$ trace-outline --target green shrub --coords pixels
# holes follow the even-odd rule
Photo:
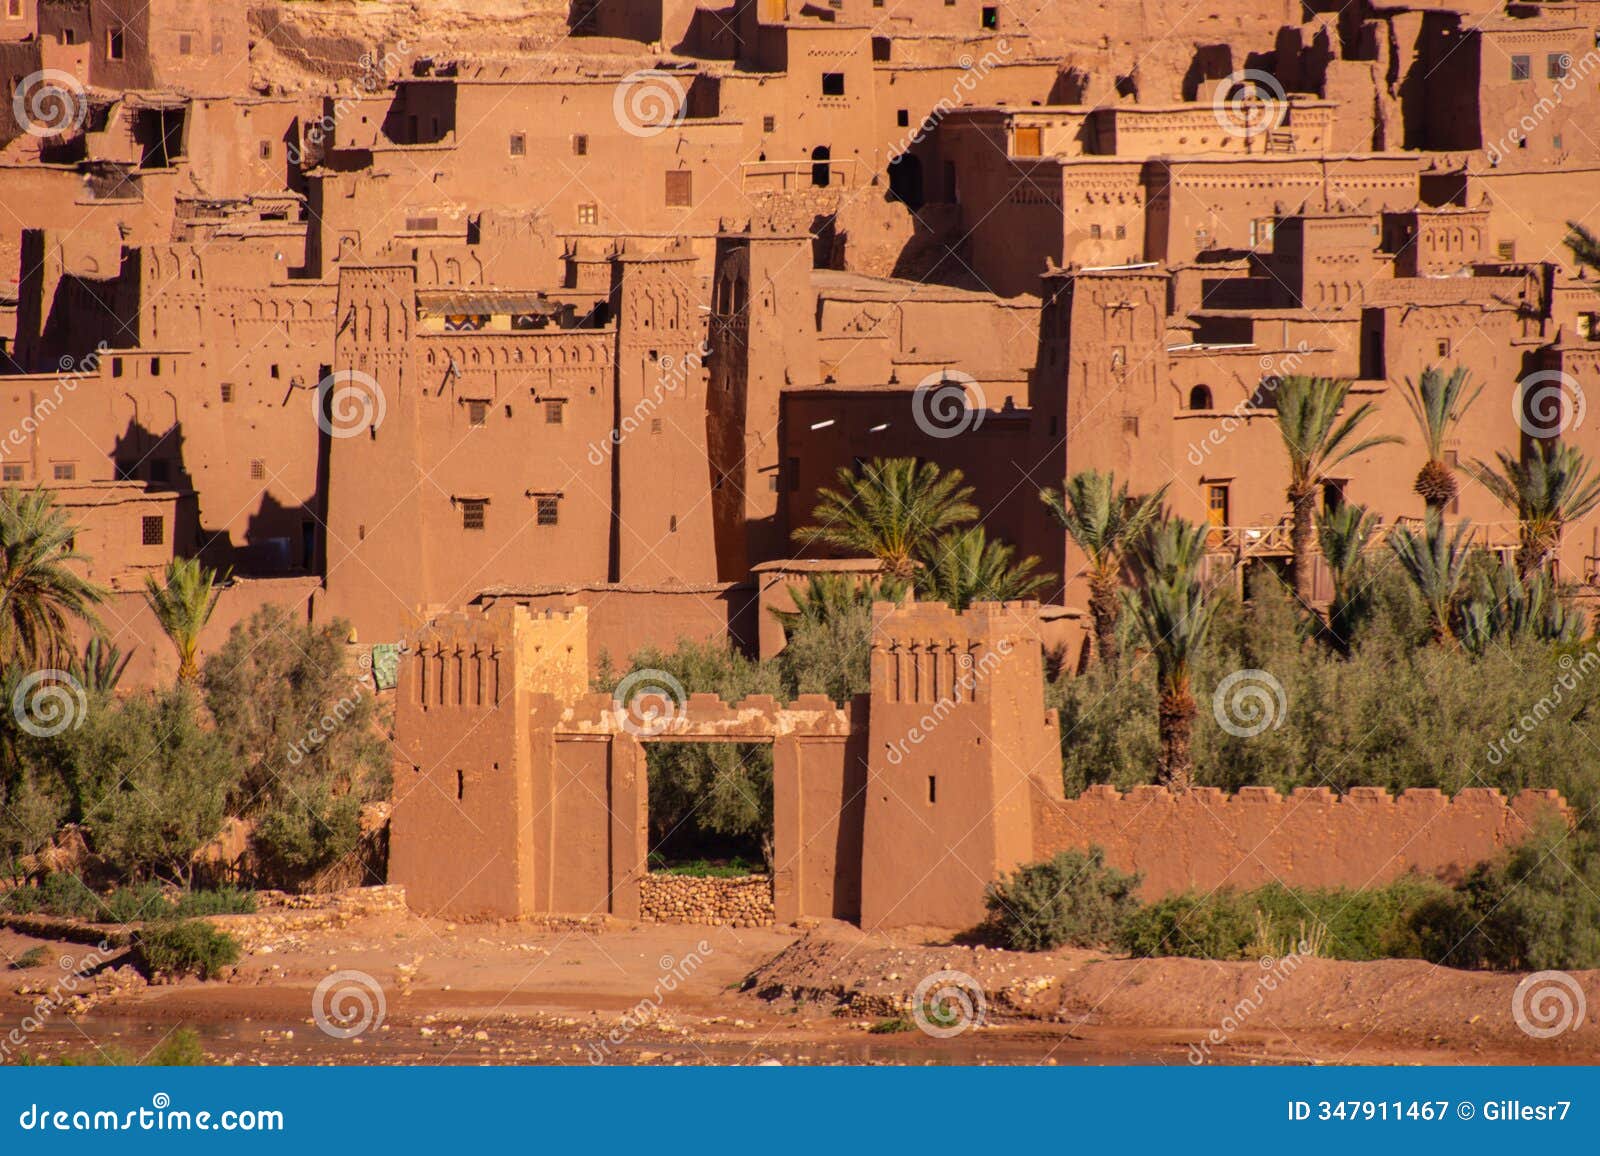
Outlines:
[[[202,1066],[208,1063],[197,1033],[191,1029],[181,1027],[150,1050],[142,1059],[127,1048],[114,1045],[99,1047],[95,1051],[64,1056],[53,1059],[43,1059],[27,1052],[21,1053],[17,1059],[18,1066],[107,1067],[153,1066]]]
[[[1438,896],[1415,911],[1412,928],[1425,958],[1452,966],[1531,970],[1600,968],[1600,837],[1592,830],[1569,831],[1560,825],[1540,832],[1499,859],[1475,867],[1455,891]]]
[[[142,885],[119,888],[101,901],[101,916],[106,921],[123,924],[166,918],[172,914],[172,907],[159,884],[147,883]]]
[[[240,959],[240,944],[231,936],[200,920],[180,920],[152,923],[141,929],[135,938],[135,950],[144,963],[144,970],[151,976],[181,977],[193,974],[204,980],[215,977]]]
[[[1192,892],[1168,897],[1144,907],[1126,922],[1118,945],[1134,956],[1180,956],[1223,960],[1305,953],[1346,960],[1421,957],[1425,953],[1413,921],[1417,911],[1452,894],[1443,884],[1409,876],[1383,887],[1368,889],[1297,889],[1275,884],[1248,891],[1222,889],[1206,894]]]
[[[36,945],[11,961],[8,966],[8,970],[25,970],[40,966],[45,963],[48,956],[47,948],[43,945]]]
[[[1047,861],[1025,865],[1009,876],[991,884],[985,894],[989,928],[1000,941],[1014,950],[1048,950],[1062,945],[1093,946],[1112,943],[1138,906],[1134,894],[1140,878],[1105,865],[1103,849],[1091,846],[1086,853],[1066,851]]]

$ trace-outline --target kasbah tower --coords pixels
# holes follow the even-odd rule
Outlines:
[[[794,538],[839,472],[878,458],[910,457],[964,472],[988,534],[1040,559],[1049,579],[1037,603],[880,611],[870,702],[701,706],[684,726],[775,745],[779,840],[800,856],[774,889],[787,912],[927,922],[972,915],[971,882],[1037,854],[1055,838],[1061,784],[1031,770],[1056,739],[1053,719],[1031,706],[1047,649],[1076,664],[1088,645],[1086,560],[1037,498],[1075,470],[1106,469],[1212,530],[1207,547],[1237,581],[1288,558],[1287,471],[1270,398],[1284,375],[1350,380],[1350,404],[1376,403],[1375,434],[1411,433],[1399,387],[1431,366],[1468,366],[1484,392],[1444,449],[1452,465],[1562,442],[1600,457],[1600,421],[1584,417],[1600,364],[1600,295],[1565,243],[1573,223],[1600,232],[1600,0],[1112,0],[1092,6],[1045,0],[522,1],[430,22],[401,5],[179,0],[0,0],[0,483],[48,490],[72,516],[135,687],[171,679],[175,663],[141,597],[144,580],[193,555],[232,574],[201,657],[262,604],[348,627],[352,647],[403,646],[397,695],[405,768],[448,803],[506,759],[531,777],[491,788],[510,874],[477,884],[472,904],[502,914],[551,909],[571,882],[558,811],[539,829],[509,820],[566,774],[634,799],[643,755],[586,693],[602,663],[691,638],[770,658],[784,643],[773,617],[799,575],[872,573],[864,562]],[[877,887],[917,836],[896,830],[883,793],[986,801],[996,820],[981,833],[933,824],[952,851],[897,915]],[[1377,447],[1324,486],[1324,503],[1362,502],[1389,527],[1422,521],[1415,436]],[[956,690],[949,772],[885,760],[888,718],[901,733]],[[636,907],[637,828],[613,814],[603,851],[578,866]],[[1509,557],[1518,527],[1482,485],[1464,484],[1445,514]],[[458,767],[428,763],[453,732],[428,709],[493,710],[515,701]],[[1566,525],[1555,570],[1588,597],[1600,562],[1600,519]],[[960,698],[958,679],[1003,643],[1019,659]],[[449,840],[446,818],[397,806],[396,826]],[[832,859],[805,859],[832,790]],[[998,727],[1006,749],[975,752]]]

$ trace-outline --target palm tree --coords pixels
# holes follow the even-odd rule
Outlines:
[[[146,576],[146,599],[157,619],[177,650],[179,658],[179,683],[192,683],[200,674],[196,658],[200,637],[215,608],[226,576],[202,565],[198,559],[174,558],[168,563],[163,582],[158,583],[153,576]]]
[[[1317,520],[1318,544],[1331,575],[1333,587],[1328,616],[1328,628],[1335,645],[1343,652],[1348,652],[1351,633],[1365,601],[1360,584],[1364,569],[1365,552],[1378,525],[1378,518],[1363,505],[1347,502],[1320,514]]]
[[[1119,660],[1117,634],[1121,605],[1119,598],[1120,572],[1126,551],[1158,515],[1167,489],[1164,485],[1151,495],[1131,496],[1125,483],[1119,486],[1113,474],[1087,469],[1065,480],[1061,493],[1047,488],[1039,496],[1088,559],[1089,608],[1095,631],[1095,653],[1102,664],[1115,671]]]
[[[89,693],[108,694],[115,690],[131,661],[132,654],[124,655],[119,648],[100,635],[96,635],[87,644],[81,656],[73,656],[66,671]]]
[[[1037,592],[1050,581],[1049,575],[1035,572],[1040,560],[1033,555],[1014,562],[1015,547],[998,540],[988,540],[984,529],[980,526],[948,532],[924,547],[921,553],[922,568],[917,577],[918,595],[930,600],[946,602],[953,610],[963,610],[977,601],[1008,601],[1024,599]]]
[[[1542,570],[1525,581],[1513,564],[1503,562],[1492,570],[1479,573],[1471,596],[1461,603],[1459,611],[1461,641],[1474,655],[1481,655],[1491,642],[1500,639],[1513,643],[1528,640],[1547,642],[1569,642],[1581,637],[1586,625],[1586,615],[1573,609],[1562,597],[1550,575]]]
[[[1565,523],[1580,519],[1600,505],[1600,477],[1591,477],[1591,465],[1581,451],[1560,441],[1534,440],[1531,455],[1520,461],[1505,450],[1497,452],[1499,470],[1477,459],[1469,471],[1498,501],[1516,514],[1520,524],[1516,565],[1524,579],[1530,578],[1558,553]]]
[[[803,625],[820,626],[843,617],[850,612],[881,601],[900,603],[910,588],[906,582],[890,577],[873,577],[868,581],[857,581],[852,575],[841,573],[816,573],[808,576],[805,586],[789,585],[788,590],[796,608],[790,612],[773,608],[769,611],[782,626],[787,636]]]
[[[36,666],[53,660],[70,644],[69,618],[95,623],[94,606],[104,601],[107,591],[82,577],[71,564],[88,561],[73,548],[77,528],[55,504],[52,494],[40,488],[30,491],[8,488],[0,491],[0,665]]]
[[[1302,605],[1310,607],[1314,593],[1312,563],[1314,544],[1314,513],[1319,490],[1334,467],[1374,447],[1402,440],[1392,435],[1357,438],[1359,427],[1376,412],[1371,402],[1364,402],[1340,419],[1340,414],[1352,384],[1348,381],[1300,375],[1284,377],[1274,395],[1280,433],[1289,458],[1291,480],[1286,492],[1292,508],[1291,542],[1294,591]]]
[[[1136,554],[1142,579],[1138,587],[1125,595],[1127,605],[1157,664],[1159,751],[1157,769],[1158,781],[1177,793],[1193,786],[1192,732],[1196,706],[1192,691],[1192,666],[1209,633],[1217,603],[1200,578],[1195,543],[1201,552],[1208,529],[1172,517],[1153,530]]]
[[[796,530],[795,539],[803,544],[822,544],[880,559],[892,577],[909,581],[915,574],[917,553],[926,543],[945,530],[976,520],[980,512],[969,500],[973,492],[958,469],[943,474],[937,465],[910,458],[876,459],[861,466],[858,473],[841,467],[837,474],[840,489],[822,489],[812,515],[815,524]]]
[[[1437,510],[1428,510],[1421,534],[1409,526],[1398,526],[1390,535],[1388,543],[1396,559],[1424,602],[1435,642],[1446,643],[1452,640],[1452,617],[1461,598],[1472,550],[1469,540],[1471,524],[1463,519],[1450,533]]]
[[[1456,367],[1447,374],[1440,367],[1428,366],[1418,382],[1406,379],[1403,395],[1417,422],[1428,457],[1416,478],[1414,490],[1430,509],[1443,510],[1457,494],[1458,485],[1450,464],[1444,460],[1444,444],[1457,424],[1482,391],[1481,384],[1469,390],[1469,372],[1463,367]]]

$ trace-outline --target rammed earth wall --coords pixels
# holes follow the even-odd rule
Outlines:
[[[1274,882],[1307,887],[1366,887],[1380,885],[1410,872],[1451,880],[1525,838],[1541,820],[1570,818],[1568,807],[1556,791],[1524,791],[1508,802],[1496,789],[1464,789],[1451,798],[1434,789],[1412,789],[1397,796],[1382,788],[1358,787],[1341,796],[1326,788],[1299,788],[1286,798],[1270,787],[1248,787],[1231,796],[1216,788],[1200,788],[1180,796],[1159,787],[1139,787],[1125,794],[1110,786],[1097,786],[1066,802],[1034,796],[1034,858],[1043,860],[1062,850],[1102,846],[1110,864],[1142,875],[1141,894],[1148,899],[1193,888],[1252,887]]]

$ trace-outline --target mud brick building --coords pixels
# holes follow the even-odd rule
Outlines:
[[[762,576],[812,566],[790,537],[838,468],[874,456],[915,454],[967,472],[991,531],[1046,562],[1057,619],[1083,603],[1082,561],[1033,496],[1082,467],[1112,468],[1141,488],[1167,483],[1178,512],[1212,521],[1219,564],[1274,565],[1287,553],[1285,471],[1263,385],[1291,371],[1342,376],[1379,407],[1381,432],[1411,432],[1395,387],[1430,364],[1464,364],[1486,388],[1448,453],[1463,463],[1555,435],[1600,454],[1583,401],[1600,361],[1600,300],[1562,243],[1570,220],[1598,226],[1600,1],[1453,0],[1102,4],[757,0],[504,1],[483,12],[445,5],[435,21],[392,3],[0,0],[0,448],[5,484],[53,488],[84,517],[96,575],[128,595],[173,553],[198,553],[247,582],[227,594],[347,619],[360,643],[394,642],[442,612],[513,598],[537,609],[588,609],[598,652],[691,636],[758,646]],[[1365,456],[1327,495],[1367,503],[1391,526],[1423,513],[1410,485],[1423,456],[1415,437]],[[1471,518],[1484,545],[1509,550],[1515,527],[1481,487],[1466,483],[1449,517]],[[1560,574],[1592,588],[1600,561],[1600,522],[1567,527]],[[139,678],[159,672],[160,643],[133,612],[122,617]],[[1529,410],[1528,381],[1555,387],[1555,406]]]

